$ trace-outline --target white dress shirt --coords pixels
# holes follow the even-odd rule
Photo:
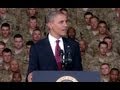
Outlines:
[[[50,34],[48,36],[48,39],[50,43],[54,56],[55,56],[55,50],[56,44],[56,40],[61,40],[59,41],[59,45],[61,49],[61,51],[62,49],[64,53],[64,49],[63,40],[62,38],[57,39]]]

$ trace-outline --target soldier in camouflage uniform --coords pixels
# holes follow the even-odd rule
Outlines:
[[[106,63],[110,64],[111,69],[112,68],[115,67],[116,68],[120,68],[120,59],[115,57],[111,57],[107,56],[108,44],[107,43],[103,41],[104,42],[100,42],[98,46],[99,46],[99,53],[95,55],[97,56],[94,57],[94,60],[91,61],[88,67],[89,67],[90,71],[99,71],[100,69],[100,65],[102,65],[102,63]]]
[[[69,27],[67,31],[67,38],[69,38],[70,39],[78,42],[78,39],[76,37],[76,31],[73,27]]]
[[[110,69],[111,69],[109,64],[107,63],[103,63],[102,65],[101,63],[100,70],[100,76],[101,82],[108,82],[109,80],[109,75]]]
[[[102,40],[105,41],[108,45],[107,57],[108,56],[113,57],[119,57],[120,56],[118,52],[116,51],[118,51],[117,47],[113,45],[113,43],[112,38],[108,36],[109,37],[106,37]]]
[[[1,71],[1,78],[2,76],[1,82],[10,82],[11,78],[11,77],[10,73],[11,75],[10,68],[10,63],[13,59],[12,52],[10,49],[6,48],[5,48],[2,53],[3,53],[3,67]]]
[[[25,45],[24,47],[25,43],[24,45],[24,40],[22,36],[23,35],[18,34],[17,33],[14,37],[12,51],[15,59],[20,60],[21,60],[22,63],[24,60],[25,55],[26,57],[25,50]]]
[[[11,27],[10,27],[14,32],[16,30],[17,22],[17,21],[14,15],[11,14],[7,12],[7,8],[0,8],[0,25],[3,23],[9,23]]]
[[[31,17],[30,17],[28,21],[28,25],[25,27],[21,29],[21,33],[20,33],[25,39],[25,41],[32,40],[32,36],[33,30],[37,29],[38,27],[39,29],[38,25],[37,18],[33,16]]]
[[[110,35],[108,29],[107,25],[105,21],[101,21],[98,23],[97,30],[99,31],[98,35],[96,35],[89,45],[89,49],[93,50],[93,55],[95,55],[98,51],[98,46],[99,42],[103,41],[103,40],[105,37]]]
[[[90,60],[91,62],[93,58],[89,53],[88,55],[87,48],[87,44],[85,40],[81,40],[79,41],[80,47],[80,49],[82,61],[83,70],[86,71],[88,71],[88,66],[90,62]]]
[[[27,23],[30,17],[32,16],[36,17],[36,20],[37,18],[39,28],[41,29],[43,33],[41,34],[44,34],[45,30],[45,14],[44,9],[36,8],[31,8],[25,9],[24,7],[23,12],[20,13],[22,13],[21,18],[22,19],[21,24],[22,29],[23,28],[27,26]]]
[[[3,23],[1,26],[1,30],[0,41],[3,41],[6,45],[6,47],[11,49],[12,43],[12,33],[10,27],[11,26],[7,23]]]
[[[35,29],[32,34],[32,40],[35,44],[36,43],[41,39],[42,39],[42,33],[39,29]]]

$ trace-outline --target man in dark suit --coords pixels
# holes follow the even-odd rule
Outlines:
[[[46,22],[49,29],[49,33],[47,37],[46,38],[41,40],[37,43],[32,46],[30,52],[30,58],[29,62],[28,75],[30,72],[30,78],[31,76],[31,72],[39,70],[63,70],[63,68],[60,59],[60,53],[61,49],[66,54],[67,53],[71,55],[66,58],[71,58],[71,59],[70,63],[66,66],[65,66],[64,70],[73,70],[77,71],[78,70],[82,70],[81,59],[80,55],[80,51],[79,44],[75,41],[70,40],[66,38],[65,38],[67,31],[68,27],[67,22],[67,16],[61,12],[59,11],[53,11],[49,13],[46,18]],[[59,51],[59,55],[58,53]],[[29,78],[28,79],[29,81]]]

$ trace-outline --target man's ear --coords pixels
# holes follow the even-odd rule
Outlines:
[[[51,29],[52,28],[52,24],[50,22],[46,24],[47,26],[47,27]]]

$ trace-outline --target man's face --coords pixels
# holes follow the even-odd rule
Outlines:
[[[10,34],[10,28],[8,27],[4,27],[4,25],[1,29],[1,33],[4,38],[7,38]]]
[[[5,46],[4,45],[0,45],[0,55],[2,55],[2,51],[4,50]]]
[[[6,8],[0,8],[0,12],[1,14],[5,14],[7,10]]]
[[[33,41],[39,41],[41,37],[41,32],[39,31],[33,31],[32,36]]]
[[[96,29],[98,24],[98,20],[96,18],[92,18],[90,21],[90,24],[93,29]]]
[[[106,56],[107,50],[107,45],[105,44],[101,44],[99,48],[100,52],[100,54],[104,56],[105,54]]]
[[[112,47],[112,40],[110,39],[106,39],[104,40],[108,45],[108,49],[109,51]]]
[[[67,22],[67,16],[66,16],[62,14],[58,14],[60,15],[56,15],[53,19],[53,20],[48,23],[48,26],[50,29],[51,36],[52,35],[57,38],[58,38],[62,36],[66,36],[67,31],[68,27]]]
[[[85,21],[89,26],[90,24],[90,18],[93,16],[91,15],[85,15]]]
[[[36,12],[36,9],[34,8],[29,8],[28,10],[28,14],[31,16],[35,16]]]
[[[37,26],[37,20],[35,19],[30,19],[29,23],[29,27],[33,29],[35,29]]]
[[[69,29],[68,33],[68,37],[73,38],[75,38],[76,33],[75,30],[71,29]]]
[[[106,34],[107,32],[107,28],[106,24],[102,23],[101,22],[98,26],[99,33],[102,35]]]
[[[28,45],[26,46],[27,54],[29,54],[31,46],[32,45]]]
[[[83,52],[85,51],[86,47],[86,45],[84,41],[81,41],[79,42],[80,46],[80,51]]]
[[[12,62],[11,60],[10,67],[13,72],[15,72],[19,70],[19,66],[17,62],[18,61],[13,60]]]
[[[16,49],[21,49],[23,46],[23,39],[21,38],[15,38],[14,41],[14,45]]]
[[[102,75],[108,75],[110,71],[110,69],[108,65],[102,65],[101,67],[101,71]]]
[[[12,56],[11,52],[3,52],[3,60],[7,63],[8,63],[12,60]]]
[[[112,72],[111,70],[110,77],[113,81],[116,81],[117,80],[119,76],[119,72],[115,70],[113,70]]]

